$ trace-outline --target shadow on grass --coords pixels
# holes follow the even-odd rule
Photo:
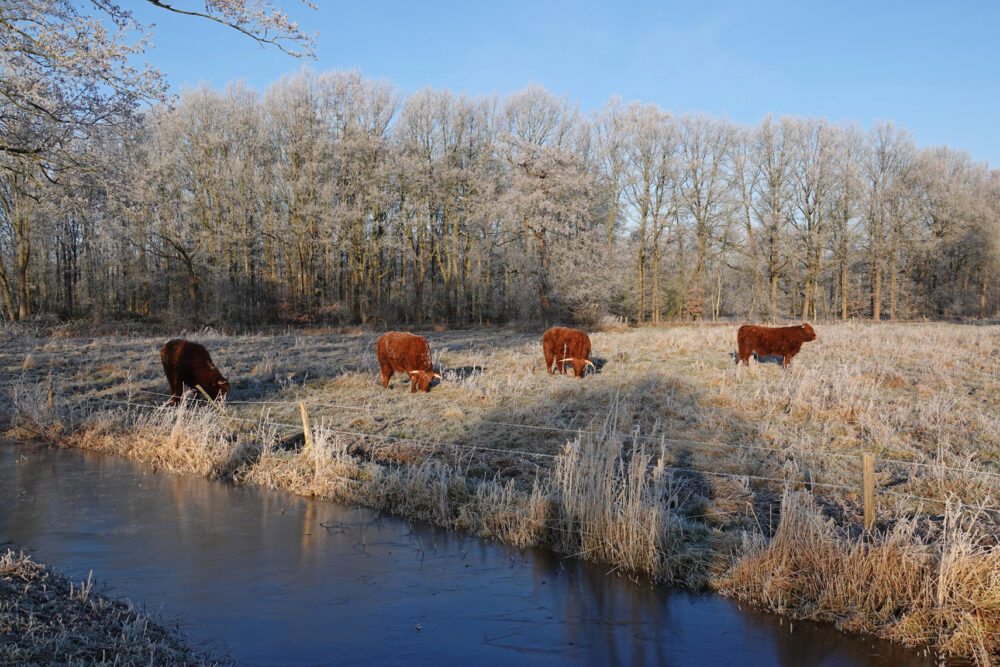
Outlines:
[[[758,355],[755,351],[750,354],[758,363],[765,364],[772,364],[781,366],[783,362],[783,355]],[[738,352],[730,352],[729,355],[732,360],[739,366],[738,356]]]
[[[267,400],[280,397],[289,386],[307,383],[314,380],[324,382],[347,375],[370,375],[373,387],[379,383],[379,368],[375,351],[376,341],[385,331],[356,334],[282,336],[266,339],[259,348],[253,348],[255,359],[266,357],[273,360],[274,369],[268,367],[264,373],[252,361],[240,361],[233,366],[229,378],[232,388],[230,396],[231,400]],[[445,381],[460,381],[487,370],[482,364],[475,363],[454,367],[440,361],[443,356],[478,357],[538,341],[541,357],[540,334],[527,334],[501,330],[464,330],[446,332],[412,331],[427,338],[436,370],[445,376]],[[390,390],[409,383],[409,379],[397,373],[390,381]],[[224,369],[224,352],[218,365]]]
[[[452,441],[466,453],[478,447],[491,450],[468,457],[464,464],[467,476],[483,479],[511,479],[527,488],[538,473],[553,469],[554,458],[578,436],[602,438],[621,437],[624,445],[623,460],[626,464],[633,453],[642,448],[674,469],[676,478],[686,486],[684,507],[674,508],[679,512],[718,525],[748,525],[752,521],[769,534],[776,526],[781,490],[746,484],[738,475],[775,476],[784,462],[785,456],[741,450],[736,444],[762,442],[759,426],[705,405],[706,396],[679,378],[650,370],[637,370],[616,386],[581,379],[548,377],[557,386],[528,404],[492,409],[469,421],[464,431],[453,436]],[[706,431],[705,422],[710,417],[711,424],[725,424],[725,433]]]

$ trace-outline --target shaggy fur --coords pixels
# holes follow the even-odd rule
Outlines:
[[[429,392],[431,384],[435,378],[441,379],[441,375],[433,371],[429,347],[426,340],[420,336],[404,332],[389,332],[378,338],[376,345],[376,352],[381,371],[382,386],[387,388],[391,375],[396,371],[408,374],[411,380],[411,393],[415,393],[418,388],[424,392]]]
[[[594,366],[589,358],[591,351],[591,343],[589,337],[585,332],[575,329],[563,327],[552,327],[543,334],[543,350],[545,358],[547,372],[553,373],[553,361],[560,374],[564,373],[564,362],[568,361],[572,364],[576,378],[582,378],[587,366]]]
[[[791,360],[799,351],[803,343],[815,340],[816,335],[811,325],[805,323],[799,326],[777,327],[768,327],[753,325],[744,325],[739,328],[737,336],[738,346],[738,353],[737,364],[741,361],[747,365],[751,353],[755,353],[759,356],[779,355],[783,357],[782,366],[786,367],[790,364]]]
[[[227,394],[230,388],[228,381],[215,366],[206,348],[200,344],[181,339],[169,340],[161,349],[160,356],[172,395],[171,404],[176,405],[186,385],[190,388],[200,385],[212,399]]]

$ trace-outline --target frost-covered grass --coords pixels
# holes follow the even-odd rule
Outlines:
[[[0,663],[7,665],[40,665],[55,664],[71,666],[96,665],[198,665],[231,664],[231,660],[199,653],[191,649],[179,632],[160,625],[125,601],[112,600],[92,590],[94,581],[74,582],[49,570],[23,553],[7,549],[0,556]]]
[[[158,349],[167,338],[18,338],[0,352],[0,366],[9,378],[7,427],[12,436],[39,434],[154,462],[162,466],[376,507],[524,545],[540,545],[665,580],[718,588],[790,615],[831,620],[841,625],[984,660],[1000,651],[998,513],[985,508],[1000,506],[1000,328],[928,323],[898,324],[816,324],[818,340],[805,345],[788,371],[773,363],[734,364],[736,325],[674,327],[593,333],[593,354],[602,372],[582,379],[545,374],[539,334],[494,329],[424,333],[447,380],[427,394],[409,394],[409,381],[397,374],[386,391],[379,386],[373,332],[318,332],[230,337],[212,333],[186,336],[206,345],[234,388],[223,412],[189,403],[178,409],[146,407],[167,401]],[[860,529],[861,452],[875,453],[878,491],[875,534],[865,536]],[[307,402],[315,440],[313,451],[303,449],[298,401]],[[859,570],[879,595],[866,594],[849,572]]]

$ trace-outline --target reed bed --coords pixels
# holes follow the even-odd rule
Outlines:
[[[434,358],[447,379],[428,394],[411,395],[403,377],[384,391],[377,383],[373,333],[266,336],[189,336],[206,344],[234,387],[225,408],[187,401],[177,408],[164,407],[165,384],[156,351],[163,340],[29,339],[0,351],[0,364],[14,373],[7,428],[152,462],[158,466],[367,506],[524,546],[539,546],[602,563],[619,572],[696,587],[710,587],[796,618],[813,618],[987,664],[1000,656],[999,510],[1000,502],[1000,328],[933,323],[897,324],[817,324],[818,341],[806,345],[787,371],[770,362],[735,366],[735,325],[681,327],[592,334],[599,373],[581,380],[544,374],[538,335],[504,331],[427,333]],[[874,452],[879,495],[875,530],[861,531],[860,454]],[[314,446],[304,447],[298,402],[308,404]]]

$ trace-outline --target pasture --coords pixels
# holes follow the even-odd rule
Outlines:
[[[190,401],[171,409],[158,350],[170,336],[81,338],[21,330],[0,352],[8,437],[42,438],[151,461],[163,469],[214,476],[365,505],[522,545],[537,544],[658,580],[717,589],[795,617],[816,618],[910,643],[930,644],[950,654],[987,659],[1000,648],[1000,550],[997,546],[1000,491],[1000,327],[931,323],[818,323],[816,341],[806,343],[786,371],[771,360],[736,366],[736,325],[668,327],[591,333],[597,373],[581,379],[545,374],[540,331],[483,330],[423,332],[445,380],[426,393],[410,394],[408,379],[396,374],[387,390],[380,387],[374,344],[379,332],[291,332],[280,335],[227,336],[207,331],[184,336],[205,345],[233,388],[223,408]],[[861,530],[861,452],[876,456],[876,523],[870,535]],[[304,444],[299,402],[306,403],[313,444]]]

